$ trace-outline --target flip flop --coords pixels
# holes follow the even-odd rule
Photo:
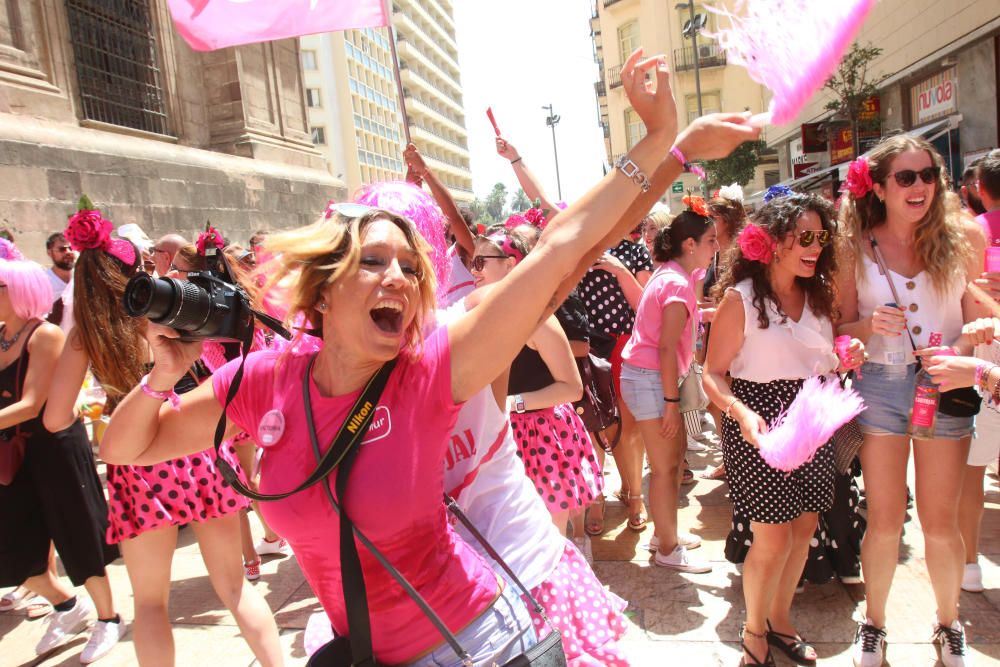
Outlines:
[[[21,602],[28,594],[28,590],[18,587],[4,595],[0,599],[0,612],[4,612],[11,611],[17,608]],[[24,592],[18,594],[19,590]]]
[[[599,504],[601,508],[601,517],[599,521],[590,517],[590,508],[588,508],[585,526],[585,533],[590,536],[599,536],[605,532],[605,511],[606,499],[602,496],[599,501],[592,503],[591,507]]]

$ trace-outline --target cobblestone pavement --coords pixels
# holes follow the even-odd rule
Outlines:
[[[738,633],[743,617],[740,572],[723,557],[724,540],[729,526],[730,507],[725,483],[700,480],[692,487],[685,487],[680,514],[681,528],[697,532],[705,539],[700,555],[715,562],[712,574],[684,575],[653,567],[643,546],[652,534],[651,526],[642,534],[625,529],[625,507],[611,498],[607,505],[607,532],[593,543],[596,573],[604,583],[630,603],[629,616],[632,625],[624,641],[635,666],[649,666],[666,664],[734,667],[739,663]],[[170,613],[176,643],[177,665],[223,667],[256,665],[233,620],[212,591],[191,530],[184,530],[174,560]],[[890,602],[887,657],[894,667],[935,665],[936,653],[929,640],[934,604],[923,558],[923,547],[917,514],[911,511]],[[1000,491],[996,475],[990,475],[981,547],[986,593],[962,595],[962,611],[976,665],[1000,665]],[[852,617],[863,598],[862,586],[832,582],[822,586],[808,586],[797,598],[793,613],[801,633],[815,645],[820,655],[819,665],[851,665],[848,651],[854,628]],[[290,666],[304,665],[303,630],[309,615],[320,609],[292,556],[266,559],[256,586],[275,612]],[[30,621],[17,611],[0,615],[0,667],[31,665],[77,665],[86,639],[85,633],[54,654],[36,659],[33,649],[43,630],[43,621]],[[119,560],[109,570],[116,598],[126,620],[132,617],[132,601],[125,568]],[[97,665],[114,667],[136,664],[130,635]],[[688,456],[696,472],[718,463],[720,455],[715,451]],[[619,487],[611,473],[607,478],[607,494]]]

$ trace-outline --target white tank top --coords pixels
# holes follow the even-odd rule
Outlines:
[[[491,388],[487,386],[466,402],[460,410],[446,455],[444,475],[445,490],[454,498],[473,523],[529,589],[535,588],[549,577],[561,559],[566,542],[554,525],[542,499],[526,474],[505,413],[498,407]],[[438,325],[446,324],[466,312],[459,302],[451,308],[437,313]],[[471,537],[460,524],[455,524],[459,534],[492,565],[478,541]]]
[[[445,295],[441,301],[441,307],[447,307],[453,305],[475,289],[474,278],[471,273],[465,266],[459,256],[456,245],[452,245],[448,251],[451,263],[450,280],[450,285]]]
[[[941,332],[944,344],[950,345],[960,337],[964,319],[961,302],[965,289],[965,280],[957,275],[944,293],[936,289],[927,271],[922,271],[912,278],[908,278],[889,269],[898,297],[903,302],[896,305],[905,310],[906,320],[915,343],[919,347],[928,346],[930,332]],[[862,265],[863,275],[858,282],[858,305],[860,318],[870,317],[878,306],[895,302],[887,279],[880,271],[877,262],[862,254]],[[905,334],[898,340],[872,334],[866,346],[871,362],[890,365],[914,363],[912,347]]]
[[[736,291],[742,298],[745,319],[743,344],[730,366],[730,372],[733,377],[761,383],[782,379],[802,379],[835,371],[839,363],[833,348],[833,330],[831,321],[825,317],[819,317],[806,305],[798,323],[787,317],[782,323],[782,316],[772,302],[766,300],[769,325],[765,330],[759,326],[757,309],[753,302],[753,290],[751,280],[747,279],[726,291]]]

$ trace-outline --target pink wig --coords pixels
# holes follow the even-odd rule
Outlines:
[[[354,197],[354,202],[387,210],[411,221],[421,235],[432,248],[430,259],[435,272],[438,284],[438,301],[448,292],[450,284],[450,259],[448,255],[444,232],[445,223],[443,214],[429,194],[415,185],[405,182],[382,182],[364,186]]]
[[[0,280],[5,286],[13,308],[18,317],[27,320],[44,318],[51,310],[53,304],[52,289],[44,270],[40,265],[32,261],[22,260],[0,260]]]

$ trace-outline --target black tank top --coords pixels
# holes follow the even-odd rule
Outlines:
[[[508,394],[519,394],[538,390],[553,384],[554,379],[539,352],[525,345],[511,364]]]
[[[25,337],[21,353],[18,358],[14,360],[0,371],[0,408],[4,408],[20,400],[24,390],[24,383],[27,373],[30,359],[28,344],[39,324],[35,323]],[[19,424],[0,431],[0,439],[7,440],[14,436],[18,427],[22,433],[29,435],[46,431],[42,424],[42,410],[39,415]]]

